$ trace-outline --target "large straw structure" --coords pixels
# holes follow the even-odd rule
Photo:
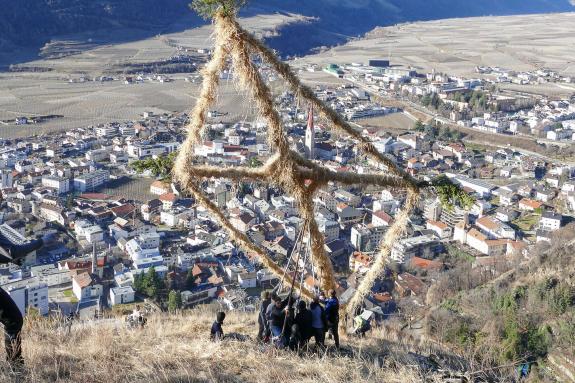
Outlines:
[[[351,185],[405,188],[408,192],[406,204],[387,233],[382,244],[382,248],[370,270],[361,283],[356,294],[347,306],[347,312],[352,314],[370,292],[374,282],[384,269],[392,245],[406,228],[409,214],[416,203],[419,193],[419,185],[413,178],[389,159],[377,151],[369,141],[355,130],[334,111],[318,99],[310,88],[302,84],[288,65],[282,62],[266,47],[238,24],[233,14],[218,12],[214,15],[215,31],[215,53],[203,72],[204,77],[200,96],[191,115],[187,139],[180,152],[174,167],[175,178],[195,197],[198,202],[211,212],[230,234],[231,239],[248,251],[257,254],[263,264],[280,277],[284,270],[270,258],[264,249],[252,243],[245,234],[238,231],[218,208],[206,196],[196,182],[202,178],[228,178],[236,181],[251,180],[275,184],[294,197],[302,219],[309,225],[312,261],[323,289],[328,290],[336,287],[332,263],[324,251],[324,241],[314,217],[313,195],[318,189],[329,182]],[[193,147],[200,141],[208,110],[215,100],[219,72],[223,70],[228,54],[231,59],[234,73],[241,88],[248,91],[268,125],[268,142],[275,154],[261,168],[198,166],[193,166]],[[287,136],[282,127],[280,116],[274,108],[272,93],[261,77],[257,68],[250,59],[252,53],[257,53],[285,79],[294,93],[311,103],[332,126],[359,141],[359,148],[374,160],[385,165],[389,174],[359,174],[347,172],[337,173],[322,167],[290,150]],[[304,296],[311,297],[312,293],[296,281],[294,286]]]

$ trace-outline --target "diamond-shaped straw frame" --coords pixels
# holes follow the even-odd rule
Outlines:
[[[222,212],[203,192],[197,182],[204,178],[225,178],[237,181],[250,180],[275,184],[294,197],[302,219],[310,225],[312,261],[321,282],[321,288],[325,291],[336,287],[332,263],[324,251],[324,241],[314,217],[313,194],[329,182],[359,186],[375,185],[382,187],[403,188],[407,190],[406,202],[382,240],[381,248],[366,276],[361,281],[355,294],[346,307],[348,314],[353,314],[370,292],[375,281],[382,273],[393,244],[405,230],[409,214],[417,202],[420,191],[418,183],[407,173],[388,158],[377,151],[373,144],[354,129],[333,110],[316,97],[313,91],[302,83],[287,64],[279,60],[273,52],[238,24],[234,16],[217,13],[214,17],[215,45],[213,55],[203,71],[203,81],[200,95],[190,117],[187,140],[182,145],[174,167],[174,176],[219,222],[230,233],[230,238],[247,251],[256,254],[261,262],[274,273],[281,277],[283,269],[260,247],[251,242],[247,235],[236,229]],[[225,69],[227,57],[231,57],[234,74],[240,86],[250,94],[268,125],[268,143],[274,153],[261,168],[235,167],[219,167],[193,164],[194,148],[201,139],[209,107],[214,103],[219,83],[219,73]],[[278,113],[274,108],[272,93],[250,58],[252,54],[259,54],[286,82],[293,93],[308,101],[333,128],[352,137],[358,142],[358,148],[374,160],[386,166],[388,174],[358,174],[350,172],[334,172],[302,157],[297,153],[291,150]],[[304,296],[312,298],[313,293],[296,281],[294,287]]]

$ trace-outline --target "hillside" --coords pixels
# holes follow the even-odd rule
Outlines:
[[[428,292],[426,302],[430,308],[426,314],[426,331],[429,336],[449,346],[463,355],[473,356],[480,363],[492,366],[516,365],[524,363],[530,363],[532,381],[575,381],[575,245],[575,225],[572,224],[555,232],[551,243],[540,242],[530,252],[527,258],[512,259],[485,267],[473,267],[467,262],[462,262],[439,278]]]
[[[251,340],[239,341],[209,342],[207,335],[215,314],[207,309],[190,311],[178,315],[158,314],[150,317],[146,328],[142,330],[126,330],[121,318],[74,325],[68,337],[62,325],[42,319],[28,320],[24,333],[24,352],[29,372],[25,379],[10,377],[2,358],[0,365],[0,382],[99,382],[114,383],[139,381],[152,382],[384,382],[421,382],[424,376],[429,382],[440,381],[447,373],[438,371],[437,363],[442,364],[441,353],[435,350],[433,363],[426,357],[433,348],[411,344],[395,330],[375,330],[363,341],[343,336],[342,343],[345,349],[340,352],[331,349],[324,353],[312,353],[300,356],[289,351],[279,351],[259,345]],[[228,313],[224,327],[226,333],[234,332],[252,336],[258,331],[254,314]]]
[[[285,29],[282,34],[270,41],[271,45],[285,55],[302,54],[315,47],[339,44],[351,37],[361,35],[377,26],[388,25],[400,22],[458,17],[553,12],[563,12],[573,10],[569,0],[508,0],[504,1],[490,0],[479,2],[462,2],[458,0],[412,0],[408,1],[394,0],[373,0],[351,1],[321,0],[308,1],[290,0],[252,0],[249,7],[244,11],[245,15],[282,12],[291,12],[318,18],[316,22],[302,24]],[[24,1],[0,0],[0,6],[3,11],[0,17],[0,49],[38,47],[49,41],[55,36],[105,29],[114,41],[128,40],[150,36],[167,31],[179,30],[196,26],[202,21],[188,10],[189,0],[173,0],[162,2],[147,0],[32,0]],[[141,34],[134,34],[132,30],[139,30]]]

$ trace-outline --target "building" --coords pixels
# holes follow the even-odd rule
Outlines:
[[[486,235],[491,239],[500,239],[504,238],[514,240],[516,236],[515,230],[510,226],[505,223],[498,220],[489,216],[484,216],[476,220],[476,226]]]
[[[379,246],[384,235],[387,230],[387,226],[378,226],[358,224],[353,226],[352,227],[350,233],[350,242],[355,249],[359,251],[372,251],[376,250]]]
[[[96,135],[97,137],[106,138],[111,138],[117,135],[118,133],[118,127],[113,125],[103,125],[105,126],[100,126],[95,129]]]
[[[108,171],[104,170],[98,170],[93,172],[83,174],[79,176],[74,179],[74,189],[81,192],[92,191],[96,189],[106,183],[109,179],[110,175]]]
[[[385,211],[381,210],[382,211],[377,211],[372,214],[372,224],[374,227],[383,226],[389,226],[393,224],[393,218],[388,214]]]
[[[82,301],[99,298],[103,292],[103,286],[99,283],[99,279],[98,275],[86,272],[78,274],[72,278],[72,289],[74,294],[79,301]]]
[[[360,252],[356,251],[350,256],[349,261],[349,271],[354,272],[365,273],[369,268],[373,260],[373,256]]]
[[[371,59],[368,61],[368,65],[372,67],[381,68],[386,68],[390,66],[390,62],[389,60],[379,59]]]
[[[128,241],[125,246],[125,250],[133,261],[149,258],[155,257],[160,255],[159,249],[160,241],[160,237],[158,233],[154,232],[148,232],[140,235]]]
[[[35,310],[41,315],[47,315],[49,311],[49,298],[48,285],[40,281],[39,277],[32,277],[4,284],[2,287],[11,297],[23,315],[28,314],[31,310]]]
[[[404,263],[413,257],[417,257],[431,259],[443,251],[443,245],[434,235],[424,235],[422,236],[407,238],[401,240],[394,243],[391,253],[391,258],[399,263]]]
[[[2,169],[0,172],[0,188],[4,189],[7,188],[11,188],[14,186],[12,170],[8,169]]]
[[[86,241],[91,244],[92,244],[103,241],[104,237],[104,232],[100,226],[96,225],[90,225],[92,226],[85,227],[83,230],[85,237]]]
[[[563,215],[549,211],[547,211],[542,214],[539,224],[540,229],[547,231],[557,230],[561,227]]]
[[[338,222],[331,220],[326,219],[321,216],[317,218],[318,229],[324,236],[324,240],[326,243],[335,240],[339,238],[340,228]]]
[[[29,240],[18,231],[9,225],[4,222],[0,227],[0,234],[10,241],[12,243],[16,245],[23,245],[29,243]],[[36,251],[32,251],[24,258],[23,265],[27,266],[28,265],[34,265],[36,262]]]
[[[110,289],[110,303],[112,306],[129,303],[133,302],[135,297],[135,292],[131,285],[121,287],[117,287]]]
[[[35,266],[31,267],[31,275],[34,277],[38,277],[40,282],[45,284],[49,287],[59,286],[71,283],[71,276],[69,270],[61,270],[53,265],[42,265],[40,266]]]
[[[440,221],[446,223],[450,227],[455,227],[458,223],[463,222],[466,224],[468,223],[468,219],[469,213],[468,211],[457,206],[454,206],[450,209],[442,209],[440,219]]]
[[[475,179],[460,175],[454,176],[451,180],[458,184],[463,188],[467,188],[474,191],[477,194],[482,197],[489,197],[495,188],[495,186],[481,180]]]
[[[70,179],[66,178],[54,176],[42,176],[42,186],[44,186],[53,189],[58,194],[64,194],[70,192]]]
[[[543,203],[541,202],[526,198],[524,198],[519,201],[518,206],[520,210],[525,211],[530,211],[532,212],[542,207]]]
[[[311,159],[315,159],[315,135],[314,124],[313,117],[314,119],[313,111],[313,107],[309,106],[308,115],[307,125],[305,133],[305,150],[306,158]]]
[[[238,281],[239,284],[241,288],[255,288],[257,285],[257,273],[255,272],[249,272],[245,273],[241,273],[237,275]]]
[[[429,220],[426,223],[426,229],[431,230],[436,233],[437,236],[441,239],[447,239],[451,238],[452,234],[452,228],[450,227],[445,223],[439,221]]]
[[[424,206],[424,217],[428,220],[434,221],[438,221],[440,218],[442,213],[442,209],[441,202],[436,198],[435,200],[431,201],[426,201],[425,205]]]
[[[172,191],[170,186],[168,183],[157,180],[151,184],[150,189],[150,193],[156,195],[160,196],[164,194],[169,193]]]

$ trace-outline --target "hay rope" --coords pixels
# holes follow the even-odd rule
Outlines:
[[[294,197],[301,217],[309,226],[312,262],[320,280],[322,290],[336,288],[332,262],[324,252],[324,239],[315,220],[313,197],[317,190],[329,182],[360,186],[372,185],[404,188],[408,190],[407,202],[386,234],[382,242],[382,248],[370,270],[362,281],[356,294],[347,306],[347,312],[352,314],[370,292],[374,282],[384,269],[392,245],[406,228],[409,214],[416,202],[419,194],[419,185],[412,177],[388,158],[377,151],[373,144],[354,129],[334,111],[318,99],[310,88],[302,84],[288,65],[278,60],[275,54],[239,25],[233,15],[219,12],[214,15],[215,33],[215,50],[203,73],[202,90],[190,118],[187,138],[181,149],[174,167],[174,176],[194,197],[197,201],[213,214],[222,227],[228,231],[231,239],[247,251],[258,255],[260,261],[276,275],[281,276],[284,270],[260,247],[252,243],[246,235],[235,228],[229,220],[203,192],[196,182],[203,178],[227,178],[236,181],[253,180],[275,184]],[[193,166],[194,147],[200,142],[208,110],[215,100],[219,83],[219,73],[225,68],[227,56],[231,57],[232,67],[239,86],[250,94],[268,127],[268,144],[275,154],[260,168],[200,166]],[[376,161],[385,165],[389,174],[359,174],[348,172],[336,172],[326,169],[290,150],[287,136],[282,126],[280,117],[274,106],[273,95],[250,58],[253,52],[258,53],[289,85],[295,94],[311,103],[337,130],[349,135],[359,142],[359,149]],[[313,293],[296,281],[294,288],[307,298]]]

